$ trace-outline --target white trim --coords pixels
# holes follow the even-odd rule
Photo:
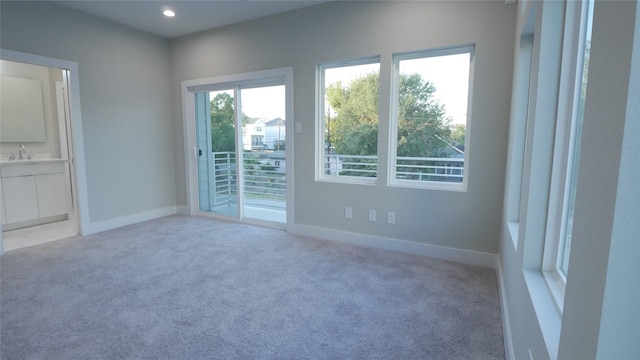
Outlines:
[[[377,180],[379,177],[379,157],[376,151],[376,177],[341,176],[335,175],[327,175],[324,171],[325,145],[325,101],[325,70],[362,65],[378,65],[378,71],[380,74],[381,58],[379,54],[375,56],[367,57],[356,59],[321,63],[316,66],[315,123],[315,144],[314,148],[315,156],[315,165],[314,167],[315,181],[350,184],[365,185],[377,185]],[[341,155],[349,156],[346,153]],[[379,132],[379,123],[378,125],[378,134]]]
[[[392,72],[389,126],[389,142],[387,178],[387,186],[392,187],[403,187],[423,189],[457,191],[466,192],[468,188],[470,144],[470,132],[473,115],[472,105],[473,101],[475,57],[475,43],[456,46],[392,54]],[[461,183],[449,183],[445,182],[412,180],[397,179],[397,137],[400,75],[399,65],[401,61],[455,55],[461,55],[469,53],[469,67],[467,97],[467,118],[465,124],[465,146],[463,168],[463,177]]]
[[[245,178],[244,155],[245,151],[243,141],[243,130],[244,126],[242,123],[243,116],[242,103],[242,89],[239,85],[234,87],[234,99],[235,121],[235,125],[236,129],[235,138],[236,168],[236,190],[238,206],[237,207],[237,215],[240,220],[245,220]]]
[[[569,199],[571,192],[571,182],[572,174],[577,170],[574,155],[576,140],[581,135],[577,133],[576,127],[579,120],[579,111],[586,41],[587,29],[590,1],[567,3],[564,17],[565,25],[563,37],[565,44],[562,49],[562,63],[559,87],[559,97],[556,123],[553,158],[550,187],[544,250],[542,261],[543,276],[561,314],[562,313],[566,283],[565,274],[560,270],[562,247],[565,243],[568,223]]]
[[[82,120],[80,100],[79,78],[78,65],[76,62],[10,50],[0,49],[0,58],[6,60],[28,63],[42,66],[58,68],[68,70],[69,77],[68,81],[69,87],[69,99],[72,128],[71,140],[72,144],[73,154],[69,154],[71,158],[72,165],[75,165],[76,195],[78,214],[78,230],[80,234],[84,234],[89,225],[89,213],[87,185],[84,151]]]
[[[496,262],[496,269],[498,281],[498,286],[500,301],[502,315],[503,333],[503,339],[505,351],[505,356],[506,360],[516,360],[515,356],[512,337],[511,339],[511,331],[509,311],[507,291],[507,287],[505,282],[502,265],[498,256]]]
[[[295,224],[292,228],[290,232],[297,235],[313,237],[320,239],[340,242],[360,246],[395,251],[410,254],[424,256],[437,259],[485,267],[495,269],[497,256],[496,254],[467,250],[414,242],[403,240],[370,235],[361,234],[311,226],[307,225]]]
[[[195,122],[187,120],[196,118],[194,113],[195,102],[193,94],[183,82],[182,85],[182,98],[183,120],[183,142],[185,147],[184,152],[184,157],[186,181],[187,203],[186,207],[187,215],[194,216],[197,211],[197,183],[197,177],[192,174],[194,168],[196,167],[197,157],[196,135]]]
[[[558,359],[560,337],[562,322],[561,315],[554,299],[542,274],[539,270],[523,270],[524,277],[526,286],[533,305],[536,316],[548,354],[551,359]]]
[[[171,206],[167,207],[156,209],[120,217],[93,223],[90,223],[83,234],[84,235],[88,235],[114,229],[121,227],[155,219],[167,216],[177,214],[178,210],[176,206]]]
[[[195,121],[193,94],[197,92],[212,91],[228,89],[243,89],[275,85],[285,85],[285,107],[286,158],[287,162],[286,171],[286,205],[287,229],[293,224],[294,218],[294,165],[294,128],[295,120],[293,110],[293,67],[283,67],[272,69],[182,81],[181,86],[182,90],[183,126],[186,186],[187,198],[187,206],[180,209],[181,213],[192,216],[199,214],[197,201],[198,197],[197,170],[197,151]],[[242,148],[242,142],[236,139],[237,147]]]

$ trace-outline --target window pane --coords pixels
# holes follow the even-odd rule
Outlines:
[[[377,174],[378,103],[379,95],[379,62],[336,67],[322,67],[323,88],[323,113],[321,117],[323,122],[324,136],[322,155],[322,173],[326,176],[368,177],[375,178]]]
[[[465,147],[471,54],[468,50],[462,53],[433,56],[415,57],[399,60],[398,65],[399,71],[397,77],[398,93],[394,119],[397,133],[395,178],[405,180],[462,183],[464,178]]]
[[[580,155],[580,149],[583,119],[588,76],[588,70],[590,55],[592,21],[593,1],[589,1],[584,49],[582,56],[583,64],[581,74],[581,81],[579,91],[580,98],[578,104],[577,115],[572,126],[571,145],[569,152],[569,158],[567,178],[567,188],[564,212],[563,216],[564,222],[563,226],[564,231],[560,239],[558,258],[558,269],[565,278],[567,277],[572,234],[576,192],[578,173],[578,166]]]

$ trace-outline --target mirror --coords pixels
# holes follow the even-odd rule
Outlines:
[[[0,142],[45,142],[45,127],[44,110],[42,90],[42,85],[40,81],[6,76],[2,76],[0,79],[1,108],[0,106]]]

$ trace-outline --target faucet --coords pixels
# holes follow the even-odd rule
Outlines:
[[[23,160],[23,158],[26,153],[26,149],[24,145],[25,144],[21,144],[19,148],[19,160]]]

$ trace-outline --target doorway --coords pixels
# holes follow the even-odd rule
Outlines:
[[[184,104],[188,114],[185,119],[190,140],[188,146],[193,152],[193,159],[188,160],[188,176],[192,185],[190,201],[193,214],[218,216],[277,227],[285,227],[291,223],[291,153],[292,139],[289,134],[291,125],[291,70],[277,69],[268,71],[236,75],[230,77],[203,79],[183,83]]]
[[[86,185],[82,153],[75,149],[82,149],[79,97],[79,88],[77,82],[77,64],[72,62],[2,49],[0,53],[3,79],[11,78],[3,87],[30,83],[34,85],[27,95],[29,107],[34,100],[41,105],[42,115],[33,125],[42,127],[38,137],[30,138],[31,128],[24,132],[4,132],[1,144],[2,160],[1,172],[2,178],[2,220],[0,244],[0,253],[11,250],[69,237],[81,233],[86,219],[86,198],[82,195]],[[9,125],[13,115],[9,116],[3,110],[3,130]],[[16,90],[14,94],[20,94],[22,90]]]

